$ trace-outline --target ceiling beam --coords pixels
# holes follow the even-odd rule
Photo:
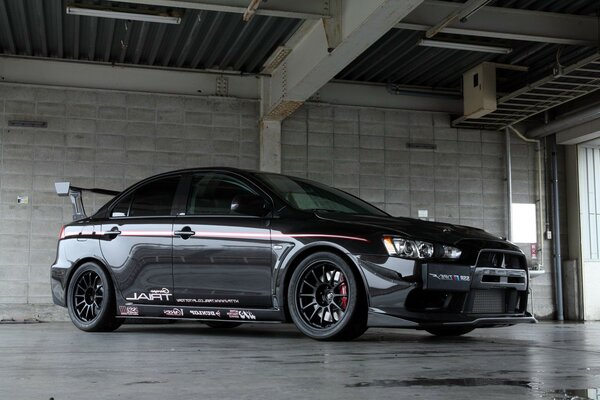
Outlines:
[[[566,145],[571,145],[578,144],[600,138],[600,119],[595,119],[556,133],[556,138],[557,144]]]
[[[330,0],[303,0],[299,1],[279,0],[270,0],[262,3],[254,14],[258,15],[302,19],[320,19],[329,17],[328,5]],[[121,3],[129,3],[178,8],[202,10],[243,14],[247,12],[251,0],[120,0]]]
[[[4,77],[2,82],[7,84],[14,83],[81,88],[202,96],[210,96],[217,95],[217,78],[228,79],[228,97],[255,100],[260,98],[259,83],[255,76],[249,75],[208,73],[195,70],[165,69],[83,61],[50,60],[42,58],[0,56],[0,76]],[[320,88],[316,97],[319,102],[340,105],[423,111],[443,112],[457,114],[462,114],[462,100],[459,95],[415,92],[409,90],[393,94],[388,91],[385,85],[375,85],[334,81]]]
[[[228,75],[200,72],[188,70],[161,69],[146,67],[132,67],[125,65],[76,61],[57,61],[39,58],[0,57],[0,74],[3,78],[2,83],[16,83],[108,90],[138,91],[143,92],[188,95],[202,95],[209,96],[217,94],[217,78],[225,77],[229,82],[228,96],[237,98],[258,99],[258,88],[257,79],[253,76]]]
[[[447,26],[453,22],[458,19],[462,22],[462,18],[466,18],[470,15],[477,11],[482,7],[486,5],[491,0],[468,0],[467,2],[462,4],[460,8],[455,9],[453,12],[448,15],[434,26],[427,30],[426,35],[427,38],[432,38],[443,29]]]
[[[320,89],[314,97],[317,98],[319,103],[326,103],[334,105],[340,105],[383,108],[433,112],[441,112],[453,114],[462,114],[463,110],[463,101],[460,95],[437,94],[420,92],[407,90],[403,92],[391,93],[385,85],[378,85],[347,82],[333,81],[328,83]]]
[[[263,78],[261,114],[268,119],[284,119],[295,111],[305,101],[373,44],[420,4],[424,0],[372,0],[368,2],[361,0],[344,0],[333,17],[327,24],[334,24],[338,33],[333,41],[326,33],[331,31],[331,27],[327,27],[324,20],[308,21],[295,33],[285,46],[291,49],[291,53],[273,73],[271,78]]]
[[[457,19],[438,30],[442,33],[513,40],[572,45],[596,46],[598,42],[598,21],[596,17],[545,12],[499,7],[485,7],[480,9],[465,21],[461,22]],[[418,8],[396,25],[398,29],[414,30],[427,32],[448,16],[461,10],[464,4],[447,1],[425,0]]]

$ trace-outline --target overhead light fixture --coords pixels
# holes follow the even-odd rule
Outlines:
[[[66,6],[66,14],[75,15],[95,17],[119,19],[159,23],[176,24],[181,24],[181,16],[177,15],[173,15],[166,13],[157,13],[131,12],[124,9],[104,8],[96,7]]]
[[[494,53],[501,54],[508,54],[512,52],[512,48],[505,47],[484,45],[455,42],[435,40],[429,39],[421,39],[418,43],[419,46],[432,47],[470,51],[481,52]]]

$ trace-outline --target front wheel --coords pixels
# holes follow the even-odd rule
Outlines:
[[[474,330],[476,328],[464,327],[438,327],[434,328],[429,328],[425,330],[428,332],[436,336],[445,337],[454,337],[463,335],[468,333]]]
[[[67,294],[67,306],[70,318],[76,327],[84,331],[94,332],[101,331],[112,331],[116,329],[123,323],[123,319],[116,318],[115,313],[115,299],[114,290],[108,275],[99,265],[89,262],[80,266],[75,272],[69,284]]]
[[[334,254],[326,252],[319,252],[309,256],[301,262],[292,275],[288,290],[287,303],[293,321],[300,331],[311,338],[319,340],[351,340],[363,334],[367,328],[367,304],[355,273],[345,260]]]

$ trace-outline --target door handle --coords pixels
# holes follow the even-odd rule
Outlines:
[[[185,227],[178,231],[175,231],[173,235],[178,236],[185,240],[194,235],[196,231],[192,231],[190,227],[188,226]]]
[[[122,233],[117,227],[113,227],[110,231],[104,232],[104,235],[109,236],[111,240],[112,239],[113,239]]]

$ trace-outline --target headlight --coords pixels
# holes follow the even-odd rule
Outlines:
[[[400,237],[384,236],[383,241],[386,249],[390,255],[401,256],[399,257],[414,259],[428,259],[434,257],[452,259],[458,259],[461,255],[461,250],[452,246],[442,245],[435,245],[429,242],[405,239]]]

